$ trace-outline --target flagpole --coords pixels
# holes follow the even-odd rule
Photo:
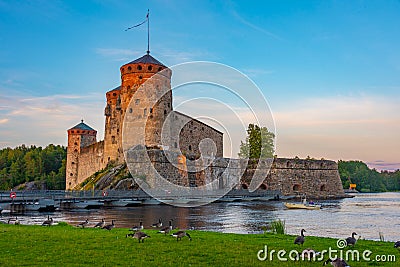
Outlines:
[[[149,39],[150,41],[149,36],[149,8],[148,10],[147,16],[148,30],[148,43],[147,50],[147,54],[150,54],[149,43]]]

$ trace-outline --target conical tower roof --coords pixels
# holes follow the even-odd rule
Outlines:
[[[83,120],[80,121],[82,122],[69,129],[70,130],[78,129],[79,130],[84,130],[95,131],[95,130],[83,122]]]

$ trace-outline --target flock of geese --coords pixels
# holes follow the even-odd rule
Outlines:
[[[144,243],[144,239],[149,238],[151,236],[141,231],[144,230],[143,222],[141,220],[138,225],[136,225],[129,229],[132,233],[127,234],[126,237],[130,237],[138,239],[139,243]],[[152,228],[159,228],[158,234],[159,233],[166,235],[170,233],[174,229],[172,225],[173,219],[169,220],[169,225],[164,228],[161,217],[157,222],[151,225]],[[112,220],[111,224],[106,224],[104,218],[100,222],[96,223],[93,227],[95,228],[99,228],[107,230],[112,230],[115,226],[115,222],[116,221]],[[191,236],[185,231],[180,230],[171,234],[171,236],[175,238],[179,241],[184,237],[188,237],[190,241],[192,240]],[[46,220],[42,224],[42,226],[50,226],[54,224],[54,220],[48,216]],[[75,227],[84,228],[89,226],[89,221],[88,219],[76,225]]]
[[[133,232],[126,235],[126,237],[130,237],[138,239],[139,243],[141,242],[144,243],[144,239],[149,238],[151,236],[141,231],[144,230],[143,222],[141,221],[140,220],[139,225],[136,225],[129,229],[129,230]],[[172,223],[173,219],[169,220],[169,226],[164,227],[162,228],[163,224],[161,218],[157,222],[151,225],[152,228],[160,228],[158,232],[159,233],[166,235],[170,233],[173,229]],[[191,236],[185,231],[184,232],[183,230],[172,233],[171,236],[176,238],[178,240],[176,241],[182,240],[183,237],[188,237],[190,241],[192,240]]]
[[[138,226],[137,224],[128,230],[134,232],[126,234],[126,238],[130,237],[138,239],[139,243],[144,243],[145,238],[150,238],[150,236],[142,231],[144,228],[143,223],[144,222],[140,221]],[[151,225],[151,228],[159,228],[158,234],[159,233],[166,235],[170,233],[174,229],[172,225],[173,219],[169,219],[169,225],[164,228],[161,217],[157,222]],[[350,267],[345,260],[340,258],[330,259],[324,262],[324,266],[330,264],[335,267]],[[103,218],[100,222],[96,223],[93,227],[108,230],[112,230],[115,226],[115,222],[116,221],[112,220],[111,224],[107,224]],[[177,239],[177,241],[182,240],[183,237],[187,237],[191,241],[192,239],[190,235],[185,231],[180,230],[171,234],[171,236]],[[311,258],[321,254],[309,248],[304,250],[301,255],[304,259],[305,256]],[[295,238],[294,244],[301,245],[305,244],[305,234],[304,236],[305,229],[301,229],[300,235]],[[345,238],[347,246],[353,246],[357,243],[357,239],[355,237],[358,233],[353,232],[350,237]],[[42,222],[42,226],[50,226],[54,224],[54,220],[48,216],[46,220]],[[19,225],[20,223],[17,217],[13,218],[9,218],[7,222],[8,224],[12,224]],[[87,219],[75,226],[82,228],[89,226],[89,220]],[[394,243],[394,248],[400,249],[400,240]],[[1,221],[0,223],[6,223]]]

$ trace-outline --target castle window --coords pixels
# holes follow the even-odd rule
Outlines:
[[[74,163],[76,162],[71,162],[72,165],[76,164]]]
[[[140,103],[140,99],[135,99],[135,105],[139,105]]]
[[[174,145],[175,148],[177,148],[177,142],[175,142]]]
[[[204,127],[202,127],[202,131],[204,131]]]
[[[132,70],[131,66],[128,66],[128,71],[131,71]]]
[[[113,96],[116,96],[116,93],[113,93]]]
[[[140,65],[138,65],[137,68],[138,70],[142,70],[142,66]]]
[[[292,187],[293,191],[300,191],[301,189],[301,185],[300,184],[297,184],[293,185],[293,189]]]
[[[144,77],[140,76],[139,75],[139,79],[142,79]]]
[[[168,108],[170,108],[170,103],[167,104]]]
[[[74,144],[75,146],[79,144],[77,143],[76,141]]]
[[[150,71],[152,70],[152,66],[150,64],[148,67],[149,72]]]
[[[149,111],[150,114],[154,113],[153,112],[153,108],[150,108]]]
[[[192,149],[191,145],[188,146],[189,151],[193,150]]]
[[[133,111],[133,109],[131,108],[129,108],[129,113],[132,113]]]
[[[158,71],[161,71],[162,69],[162,67],[160,67],[159,66]]]
[[[190,134],[194,133],[192,132],[194,131],[190,130]]]
[[[119,133],[119,129],[117,129],[117,135]]]
[[[73,129],[71,132],[72,133],[74,133]]]
[[[166,109],[165,111],[164,109],[164,115],[168,114],[167,113]]]
[[[77,133],[80,133],[80,131],[77,131]]]
[[[73,173],[70,173],[70,176],[73,176]]]
[[[147,114],[147,109],[145,107],[143,115],[146,116]]]

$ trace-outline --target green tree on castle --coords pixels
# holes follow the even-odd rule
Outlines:
[[[249,124],[247,131],[247,136],[245,142],[241,141],[239,154],[237,155],[241,158],[260,159],[273,158],[275,150],[274,147],[274,140],[275,136],[273,132],[268,131],[267,127],[261,127],[261,128],[257,125],[253,124]]]

